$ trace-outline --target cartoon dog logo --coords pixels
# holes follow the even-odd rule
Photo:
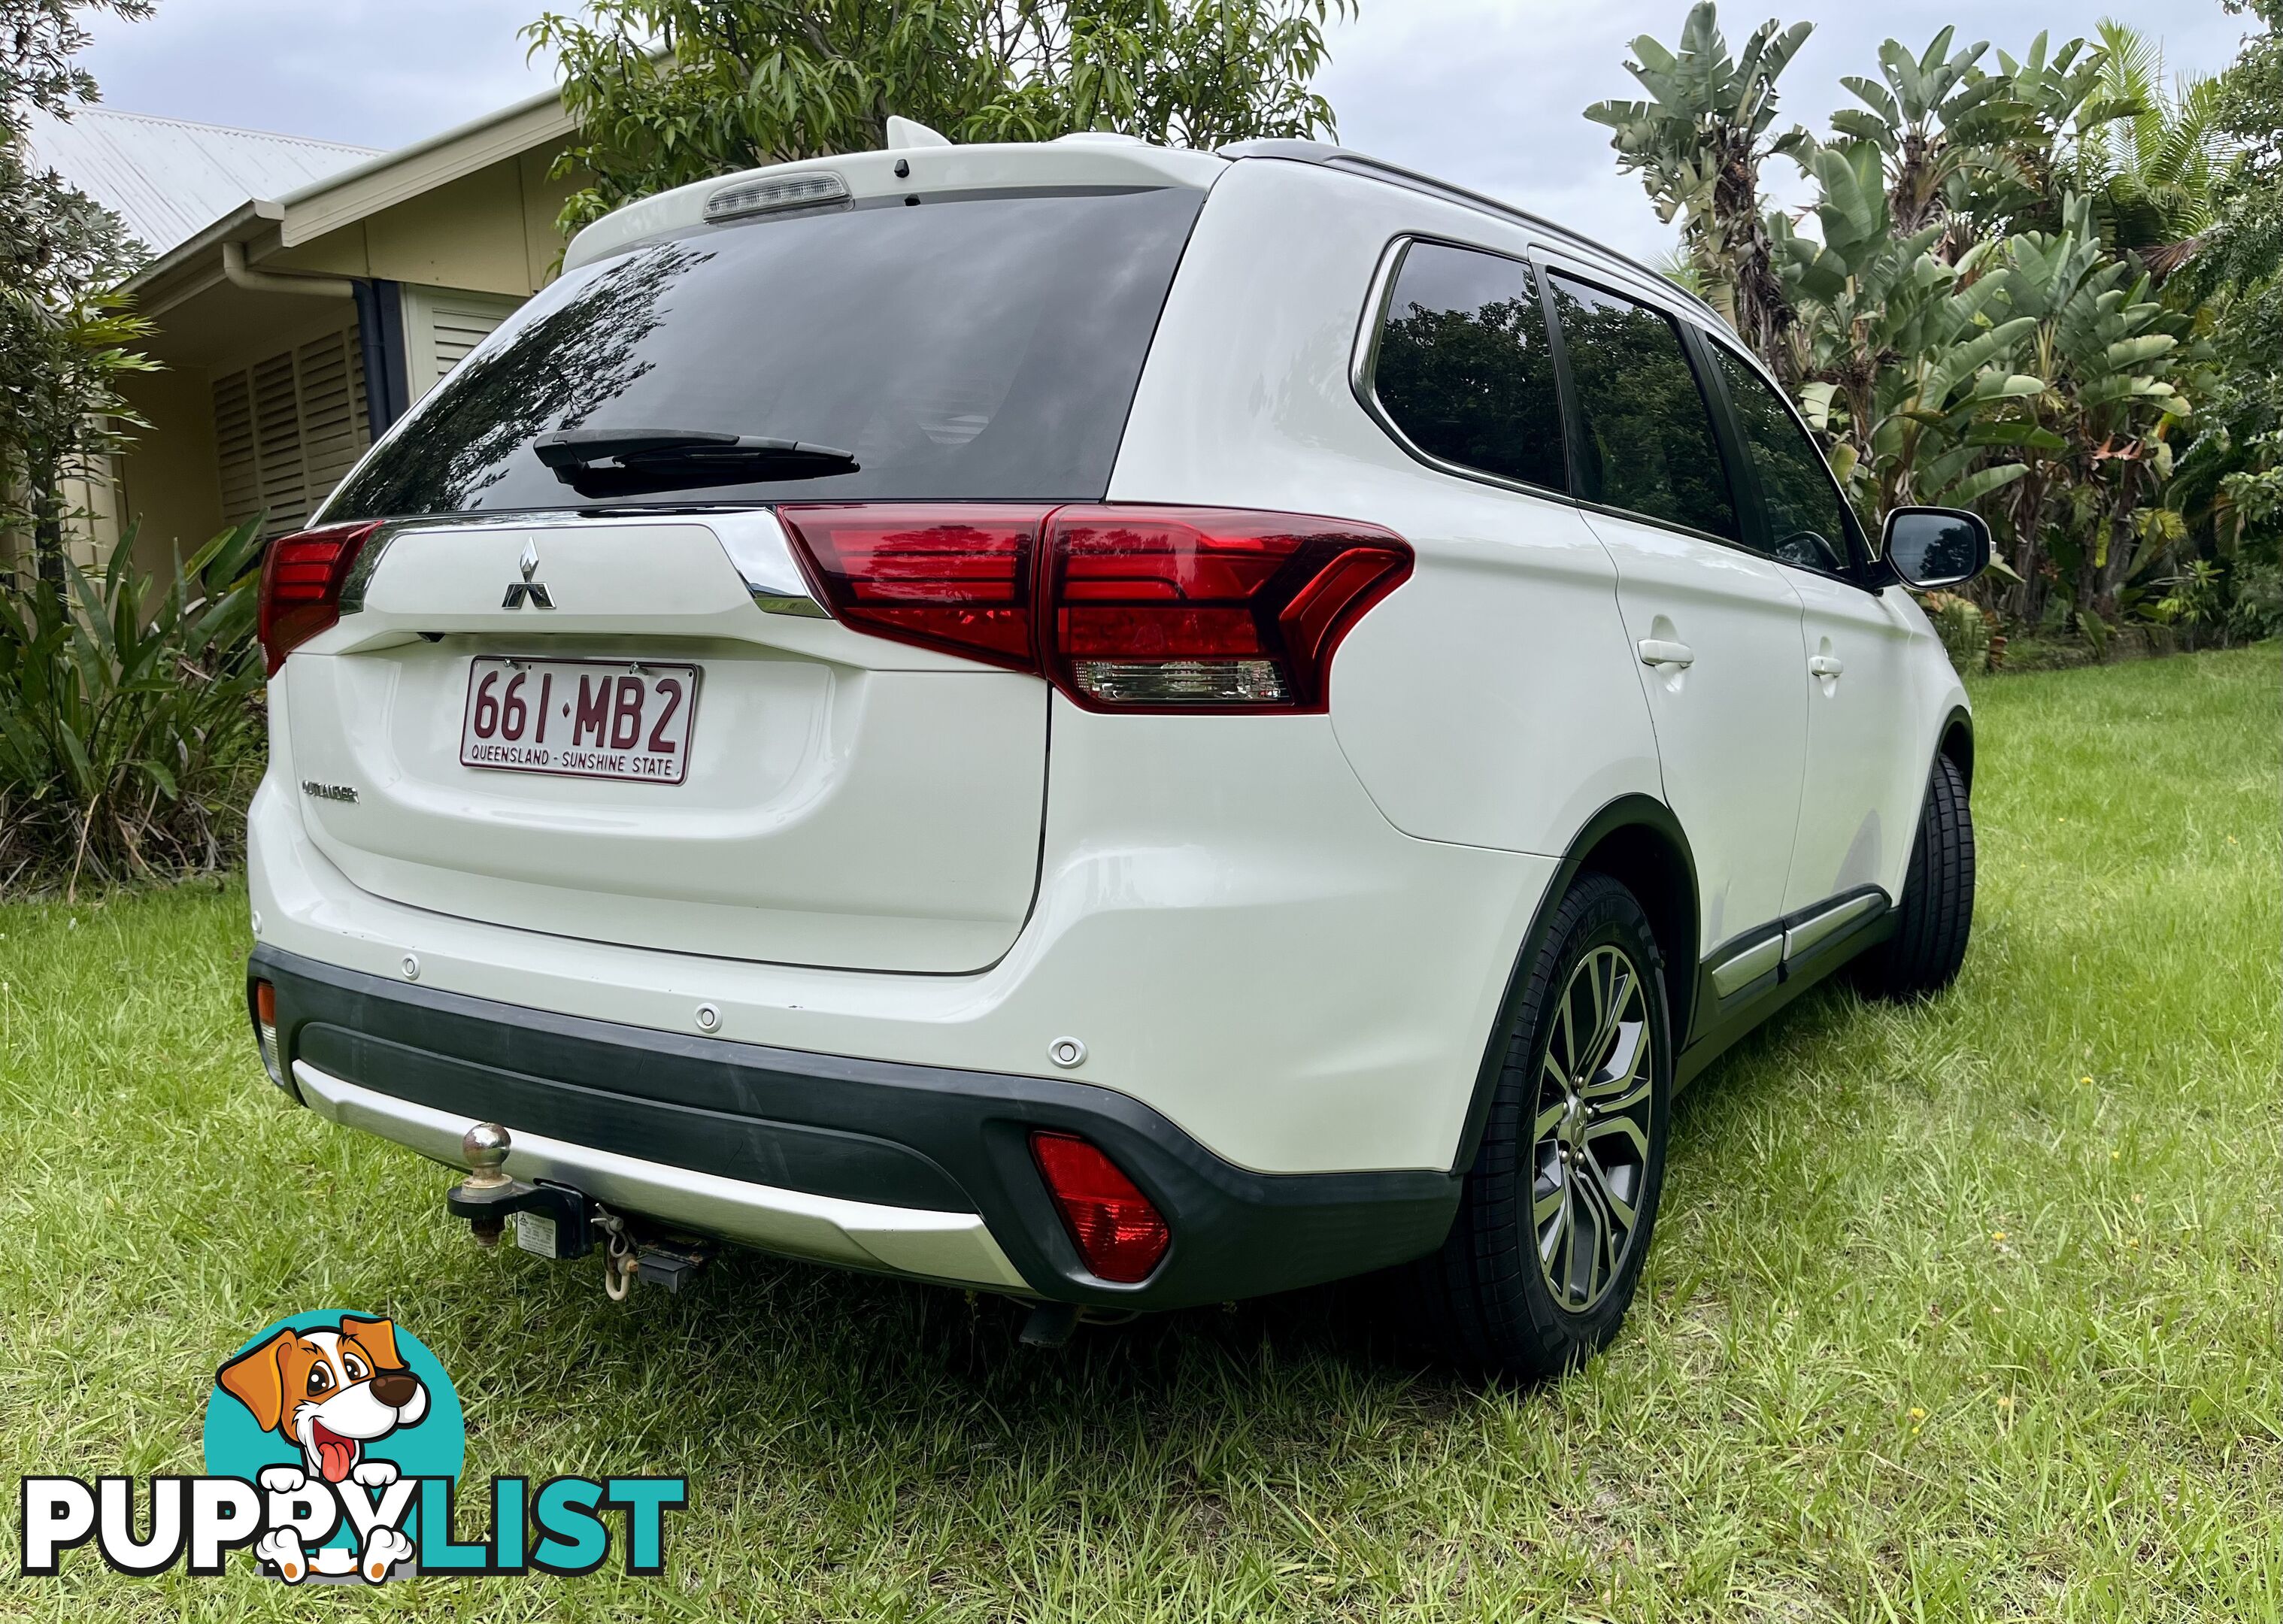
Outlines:
[[[261,1488],[277,1494],[293,1494],[316,1478],[331,1486],[351,1481],[366,1489],[383,1489],[398,1480],[398,1466],[384,1458],[365,1459],[366,1445],[420,1421],[431,1407],[428,1388],[399,1356],[392,1321],[344,1315],[337,1329],[286,1327],[220,1367],[216,1384],[245,1407],[263,1432],[275,1434],[300,1449],[304,1468],[273,1465],[261,1471]],[[355,1558],[355,1569],[376,1581],[412,1553],[411,1541],[394,1528],[377,1526],[370,1530]],[[292,1528],[263,1535],[254,1551],[295,1583],[311,1571],[312,1561]],[[317,1572],[347,1571],[346,1552],[320,1550],[314,1564]]]

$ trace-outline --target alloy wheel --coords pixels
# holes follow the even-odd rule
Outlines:
[[[1533,1134],[1532,1219],[1540,1268],[1555,1303],[1571,1313],[1585,1313],[1601,1302],[1623,1270],[1642,1223],[1640,1203],[1647,1176],[1656,1061],[1648,991],[1633,959],[1618,945],[1598,945],[1579,960],[1555,1008],[1539,1072]]]

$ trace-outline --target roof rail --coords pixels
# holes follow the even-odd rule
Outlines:
[[[1375,178],[1513,221],[1618,262],[1646,276],[1696,310],[1726,327],[1726,320],[1708,301],[1649,265],[1560,223],[1490,196],[1331,144],[1304,139],[1258,138],[1226,144],[1217,149],[1218,155],[1232,159],[1274,158],[1308,163]]]

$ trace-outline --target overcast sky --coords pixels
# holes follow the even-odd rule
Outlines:
[[[1630,41],[1645,31],[1671,45],[1687,9],[1686,0],[1363,0],[1363,17],[1334,31],[1332,63],[1320,82],[1337,110],[1345,144],[1516,201],[1640,254],[1661,254],[1669,242],[1635,181],[1615,174],[1604,129],[1581,118],[1588,103],[1635,93],[1623,66]],[[551,82],[549,63],[527,63],[516,31],[549,0],[161,0],[155,19],[130,26],[105,19],[86,59],[112,107],[387,147],[418,139],[540,90]],[[2214,72],[2232,57],[2244,24],[2213,0],[2115,0],[2106,6],[2059,0],[1793,0],[1780,14],[1815,22],[1815,32],[1783,79],[1783,119],[1819,128],[1847,98],[1836,82],[1844,74],[1875,74],[1878,42],[1891,35],[1918,51],[1945,21],[1974,18],[1969,32],[2019,56],[2040,28],[2066,39],[2113,15],[2162,40],[2173,72]],[[1767,14],[1758,4],[1723,8],[1732,46]],[[1777,159],[1770,178],[1796,195],[1795,168]]]

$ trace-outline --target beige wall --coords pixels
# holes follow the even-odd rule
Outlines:
[[[554,222],[576,183],[549,178],[548,173],[561,147],[560,142],[523,153],[417,195],[308,243],[258,260],[261,268],[307,270],[526,297],[554,278],[564,245]]]
[[[175,556],[187,556],[221,528],[222,517],[209,375],[202,370],[169,370],[132,377],[121,392],[151,426],[138,431],[129,454],[120,458],[121,505],[126,515],[140,523],[136,553],[141,568],[164,579]]]
[[[160,306],[159,332],[149,348],[168,369],[134,377],[124,393],[150,424],[120,462],[124,512],[141,520],[138,560],[153,573],[165,573],[176,549],[185,556],[215,534],[223,519],[214,416],[213,380],[355,322],[351,299],[235,289],[221,280],[218,248],[211,274]],[[291,250],[266,253],[258,241],[248,249],[256,268],[386,278],[406,284],[408,307],[466,290],[476,307],[502,312],[554,279],[564,245],[555,219],[577,183],[548,175],[565,142],[557,140],[497,161],[472,174],[405,199]],[[416,398],[433,375],[413,379]]]

